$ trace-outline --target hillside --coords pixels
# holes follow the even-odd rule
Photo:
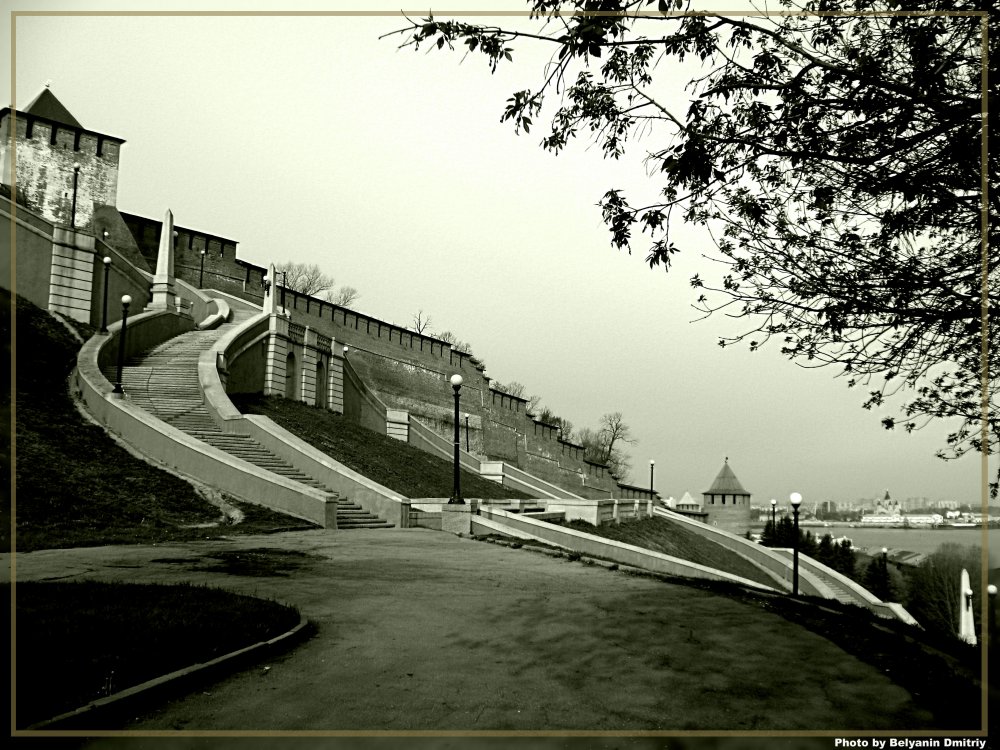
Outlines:
[[[220,533],[259,533],[279,528],[308,528],[308,523],[260,507],[232,502],[246,515],[242,524],[219,526],[221,512],[185,481],[130,454],[110,438],[101,427],[83,418],[68,392],[67,379],[74,366],[80,344],[59,320],[19,296],[16,303],[16,424],[15,428],[16,492],[16,544],[19,551],[45,548],[157,542],[198,538]],[[1,325],[9,331],[11,306],[10,290],[0,289]],[[7,552],[11,547],[8,501],[4,509],[8,515],[0,534],[0,546]]]
[[[654,517],[595,527],[585,522],[575,521],[563,524],[575,530],[648,549],[719,570],[773,587],[774,581],[753,564],[731,551],[664,518]]]
[[[334,412],[281,398],[250,394],[234,394],[229,397],[241,412],[266,416],[314,447],[355,471],[407,497],[416,498],[446,498],[451,496],[453,483],[453,464],[400,441],[372,431],[354,423]],[[463,470],[461,476],[461,490],[464,497],[491,499],[519,498],[525,495]]]

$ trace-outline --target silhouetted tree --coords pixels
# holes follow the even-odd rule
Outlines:
[[[427,17],[398,30],[403,47],[435,46],[485,56],[491,70],[513,58],[515,43],[551,48],[537,87],[512,93],[501,118],[527,134],[552,98],[556,101],[541,146],[557,153],[579,134],[593,139],[606,157],[620,158],[631,139],[646,137],[646,170],[655,182],[649,198],[634,203],[619,189],[608,190],[599,204],[615,247],[631,251],[634,230],[649,234],[648,265],[668,268],[682,241],[674,231],[679,221],[705,226],[715,241],[720,278],[692,278],[698,306],[707,316],[719,311],[746,324],[719,344],[746,343],[752,351],[773,341],[787,357],[810,367],[829,365],[851,385],[867,389],[865,408],[879,407],[891,393],[908,394],[897,415],[882,418],[885,427],[912,430],[941,417],[957,425],[938,454],[949,459],[971,450],[996,450],[1000,427],[1000,327],[984,324],[1000,311],[1000,253],[986,253],[982,222],[984,174],[1000,174],[998,148],[985,154],[982,85],[984,71],[994,90],[1000,77],[995,47],[983,56],[986,17],[960,13],[988,8],[982,0],[929,0],[919,5],[924,14],[901,15],[902,0],[782,0],[782,14],[750,17],[710,13],[666,14],[667,9],[689,7],[683,0],[529,0],[532,16],[545,22],[504,27]],[[991,190],[987,201],[989,245],[996,245],[1000,191]],[[666,86],[692,58],[702,66],[675,96]],[[983,377],[988,378],[988,408],[982,403]],[[989,430],[979,428],[985,411]],[[993,48],[1000,33],[988,35]]]

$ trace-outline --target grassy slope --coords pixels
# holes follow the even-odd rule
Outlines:
[[[231,398],[241,412],[266,416],[314,447],[357,472],[390,489],[412,498],[445,498],[451,496],[453,483],[453,464],[395,439],[371,431],[327,410],[282,398],[272,398],[254,394],[233,394]],[[523,497],[524,495],[463,470],[461,478],[463,497],[496,499]]]
[[[565,524],[571,528],[605,538],[649,549],[749,579],[773,587],[775,582],[755,566],[735,553],[666,519],[655,517],[593,527],[586,522],[576,521]]]
[[[68,393],[66,379],[74,364],[79,344],[58,320],[25,300],[18,297],[16,316],[17,349],[16,418],[16,509],[17,549],[25,552],[33,549],[204,538],[224,530],[225,534],[262,532],[278,528],[309,526],[305,522],[258,507],[238,504],[247,517],[242,525],[195,529],[190,526],[218,521],[221,513],[198,495],[190,484],[127,453],[100,428],[81,417]],[[10,307],[9,291],[0,289],[0,307],[7,326]],[[3,550],[10,550],[9,515],[0,540]]]
[[[99,698],[192,664],[209,660],[287,631],[299,623],[299,612],[282,604],[189,584],[169,586],[87,582],[81,583],[17,583],[17,726],[24,727],[74,709]]]

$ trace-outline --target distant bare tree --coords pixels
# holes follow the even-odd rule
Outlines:
[[[596,430],[586,428],[580,431],[578,439],[585,449],[586,459],[607,465],[619,480],[626,480],[631,471],[631,457],[621,448],[622,444],[635,444],[630,428],[624,421],[620,411],[603,415],[600,421],[600,427]]]
[[[412,322],[411,329],[415,331],[419,334],[430,334],[432,320],[430,315],[425,315],[422,309],[412,316]]]
[[[285,288],[304,295],[316,296],[323,292],[322,299],[337,305],[345,307],[354,302],[359,296],[357,289],[350,286],[342,286],[337,290],[334,277],[323,272],[317,264],[309,264],[290,261],[276,265],[276,273],[285,275],[279,277],[279,283],[285,283]]]
[[[522,383],[515,381],[511,381],[510,383],[506,384],[498,382],[493,383],[493,387],[494,389],[519,398],[525,398],[526,388]]]
[[[351,286],[343,286],[338,289],[327,291],[324,297],[325,300],[341,307],[348,307],[359,298],[360,294],[357,289]]]
[[[570,441],[574,440],[573,423],[569,420],[557,415],[547,407],[542,407],[535,418],[540,422],[558,427],[560,431],[560,438],[566,441]]]
[[[311,264],[289,261],[276,265],[276,270],[279,275],[279,283],[284,284],[285,288],[302,294],[311,296],[334,287],[335,283],[334,278],[324,273],[317,264]]]
[[[450,331],[445,331],[436,335],[437,338],[444,341],[449,344],[458,351],[471,355],[472,351],[471,346],[467,343],[460,340]]]

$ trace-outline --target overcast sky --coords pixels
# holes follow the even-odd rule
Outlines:
[[[949,430],[940,424],[910,435],[881,428],[881,413],[862,410],[864,391],[852,390],[829,369],[804,370],[770,350],[720,349],[717,337],[740,331],[740,321],[720,317],[698,322],[688,281],[695,272],[710,276],[718,266],[700,256],[712,248],[708,237],[692,229],[683,233],[685,251],[669,274],[647,268],[641,241],[631,256],[614,250],[595,204],[608,188],[624,188],[638,198],[656,189],[640,162],[647,140],[616,164],[582,140],[557,157],[540,149],[541,132],[518,136],[499,118],[512,91],[537,85],[544,56],[525,48],[493,77],[480,57],[397,50],[398,40],[378,37],[405,24],[390,17],[239,17],[48,16],[17,18],[15,95],[5,78],[6,100],[24,108],[46,83],[85,128],[123,138],[118,209],[159,219],[169,206],[177,224],[236,239],[239,258],[262,265],[289,260],[312,262],[361,293],[358,310],[406,326],[418,309],[431,317],[433,331],[451,330],[485,360],[490,376],[502,382],[518,381],[576,427],[595,426],[605,412],[621,411],[635,435],[633,484],[647,485],[650,458],[656,461],[655,487],[663,496],[705,491],[726,459],[759,504],[800,490],[807,501],[848,501],[882,494],[979,503],[981,478],[978,455],[948,463],[933,457]],[[47,10],[89,10],[88,4],[51,1]],[[236,10],[277,8],[274,4],[241,2]],[[493,7],[523,10],[527,4],[506,0]],[[672,68],[669,83],[683,83],[686,71]],[[199,8],[199,4],[160,3],[159,8]],[[109,11],[130,7],[110,0],[99,5]],[[297,10],[332,6],[299,2]],[[379,5],[351,3],[352,10]]]

